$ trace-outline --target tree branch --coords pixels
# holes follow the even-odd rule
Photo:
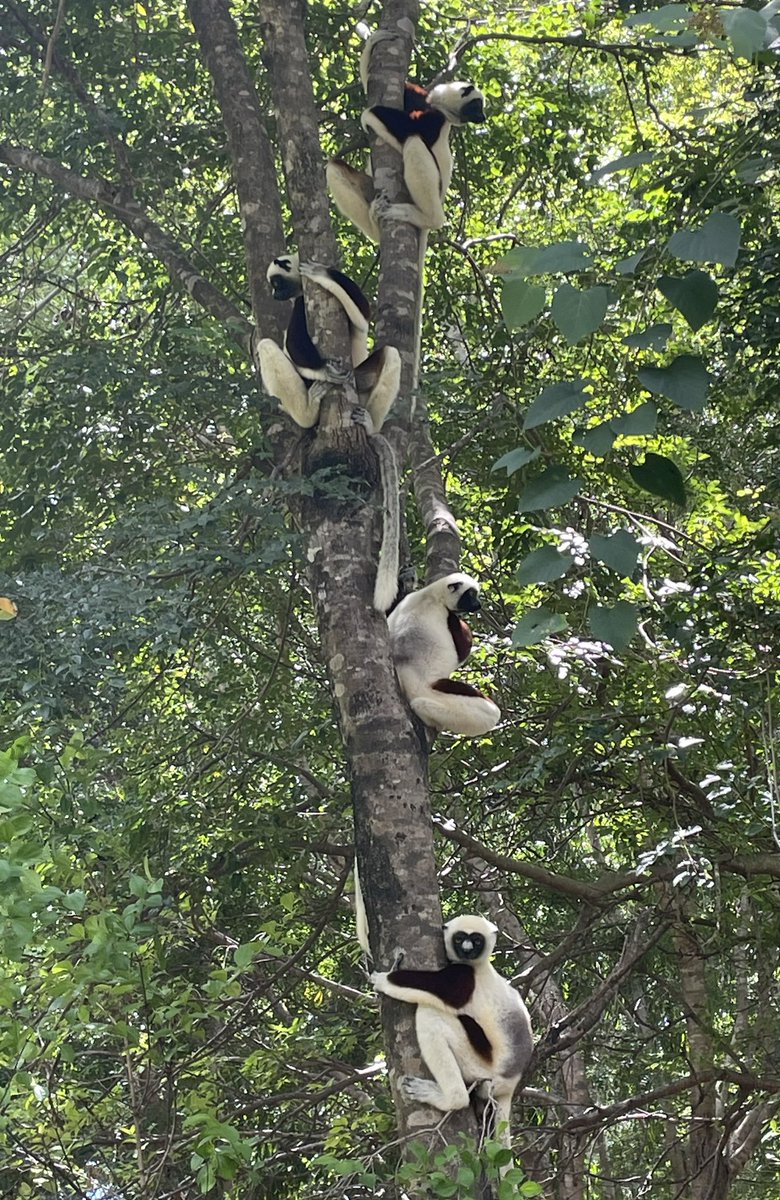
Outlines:
[[[118,220],[137,236],[164,265],[172,278],[198,304],[222,323],[232,338],[248,353],[252,326],[243,313],[236,308],[199,273],[174,242],[150,217],[125,189],[104,179],[81,176],[55,160],[43,156],[29,148],[0,142],[0,162],[48,180],[78,199],[96,204]]]
[[[252,310],[257,327],[264,331],[276,329],[280,338],[288,317],[287,306],[278,304],[270,295],[266,279],[267,264],[285,250],[280,201],[273,154],[262,117],[256,89],[226,0],[187,0],[188,11],[199,40],[204,59],[210,74],[228,140],[243,230]]]

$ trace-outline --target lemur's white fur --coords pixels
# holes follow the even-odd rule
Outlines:
[[[449,139],[452,127],[484,120],[483,95],[474,85],[459,80],[436,85],[430,90],[407,84],[404,109],[393,109],[378,104],[366,109],[361,116],[361,124],[402,155],[404,182],[413,203],[389,203],[383,193],[376,194],[371,176],[358,171],[339,159],[329,161],[326,170],[328,187],[339,210],[371,240],[379,242],[381,221],[387,219],[407,222],[423,230],[442,228],[446,221],[443,201],[451,181],[453,165]],[[367,90],[370,55],[376,42],[397,36],[390,31],[378,30],[368,38],[361,54],[360,71],[363,88]],[[415,120],[409,120],[409,112],[415,112]]]
[[[497,973],[490,963],[497,931],[496,926],[480,916],[464,915],[446,923],[443,930],[448,966],[438,971],[394,968],[389,972],[377,972],[370,977],[377,992],[417,1006],[415,1025],[421,1055],[433,1079],[405,1076],[398,1081],[405,1098],[445,1111],[466,1108],[469,1103],[469,1084],[479,1083],[479,1095],[495,1104],[495,1126],[504,1145],[511,1146],[510,1118],[513,1093],[532,1055],[533,1043],[529,1014],[523,1000],[509,982]]]
[[[469,685],[449,680],[450,675],[468,658],[471,644],[470,631],[461,615],[479,609],[479,582],[466,574],[454,573],[404,597],[388,618],[391,648],[401,688],[412,709],[424,723],[435,729],[472,736],[481,736],[493,729],[500,719],[500,710],[494,702]]]
[[[319,419],[322,391],[331,383],[345,382],[344,373],[320,355],[308,332],[303,301],[302,278],[306,278],[329,291],[341,303],[348,321],[355,384],[361,406],[353,411],[352,419],[365,427],[378,457],[383,498],[383,534],[373,600],[376,610],[385,613],[397,595],[400,517],[399,483],[396,459],[388,440],[380,434],[385,419],[398,394],[401,380],[401,359],[396,347],[385,346],[369,355],[367,345],[369,304],[356,284],[340,272],[317,263],[301,264],[297,255],[285,255],[273,260],[266,273],[276,298],[295,301],[282,350],[271,338],[258,340],[256,355],[264,389],[279,400],[281,408],[302,428],[312,428]]]

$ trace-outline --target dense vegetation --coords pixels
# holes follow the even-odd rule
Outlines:
[[[448,229],[432,237],[427,259],[422,385],[468,569],[487,589],[471,671],[500,699],[504,723],[485,740],[437,739],[429,765],[444,910],[492,913],[503,930],[497,964],[527,995],[540,1052],[514,1113],[518,1162],[550,1198],[765,1199],[780,1187],[780,1075],[777,720],[780,305],[778,5],[590,1],[478,12],[424,6],[413,71],[425,81],[447,70],[449,53],[487,95],[489,123],[457,135]],[[0,380],[0,682],[0,1196],[140,1200],[205,1194],[257,1199],[393,1196],[399,1156],[379,1022],[354,939],[350,783],[306,580],[305,541],[290,515],[311,481],[270,469],[269,414],[227,310],[248,317],[247,269],[225,135],[184,4],[75,1],[57,7],[34,0],[0,0]],[[308,5],[307,33],[324,153],[360,147],[356,19],[325,0]],[[139,208],[226,301],[225,319],[182,292],[158,246],[78,188],[76,179],[130,181]],[[230,5],[274,137],[256,4]],[[376,250],[339,219],[343,263],[371,291],[376,281]],[[435,1195],[471,1196],[467,1163],[460,1183],[428,1178]],[[422,525],[409,505],[411,553],[423,571]]]

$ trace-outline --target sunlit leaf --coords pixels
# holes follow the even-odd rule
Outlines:
[[[497,266],[502,273],[512,273],[524,276],[528,276],[579,271],[592,266],[592,260],[587,246],[579,241],[567,240],[540,247],[521,246],[513,248],[501,261]]]
[[[549,582],[562,577],[572,567],[574,560],[571,554],[558,552],[553,546],[545,545],[531,552],[522,562],[518,568],[516,577],[518,583],[523,584]]]
[[[538,458],[540,453],[540,448],[533,448],[519,447],[504,455],[492,465],[491,471],[505,469],[509,477],[524,466]]]
[[[657,411],[654,404],[648,401],[627,414],[613,418],[584,430],[576,430],[573,440],[576,445],[580,445],[594,455],[602,457],[607,454],[619,436],[646,436],[655,432],[657,421]]]
[[[735,216],[720,212],[711,213],[704,225],[692,230],[685,229],[677,231],[669,240],[666,248],[668,252],[685,261],[710,262],[730,266],[735,264],[739,250],[741,233],[739,221]]]
[[[543,606],[526,612],[516,625],[512,635],[512,644],[517,647],[524,647],[537,644],[544,639],[567,628],[568,623],[565,617]]]
[[[9,598],[0,596],[0,621],[8,621],[14,619],[18,613],[18,609],[14,601]]]
[[[618,261],[614,265],[614,269],[618,274],[625,275],[633,273],[636,268],[644,257],[646,253],[646,249],[642,249],[634,254]]]
[[[732,11],[720,9],[722,23],[733,49],[734,57],[739,58],[751,59],[755,53],[764,48],[767,38],[767,20],[761,13],[745,8],[739,8]]]
[[[623,23],[627,26],[650,26],[660,31],[667,31],[686,26],[692,15],[688,4],[672,3],[654,10],[630,14]]]
[[[597,640],[610,644],[617,652],[625,649],[637,631],[638,617],[636,606],[626,601],[618,601],[613,607],[593,606],[589,612],[590,629]]]
[[[666,322],[653,324],[645,329],[624,337],[623,341],[628,346],[639,349],[663,349],[672,331],[672,325]]]
[[[518,507],[520,512],[542,510],[566,504],[578,494],[582,486],[581,480],[570,477],[567,471],[561,466],[557,465],[549,468],[528,484],[520,497]]]
[[[501,305],[505,323],[508,329],[517,329],[527,324],[538,316],[546,305],[546,289],[541,285],[531,284],[522,278],[513,277],[505,279],[501,295]]]
[[[581,290],[564,281],[558,288],[552,301],[551,314],[553,321],[570,344],[575,344],[585,337],[593,333],[602,323],[609,303],[609,291],[606,287],[598,286],[585,290]]]
[[[532,429],[560,416],[566,415],[577,409],[587,398],[584,389],[589,381],[579,378],[571,381],[560,381],[548,386],[531,404],[525,415],[523,426],[524,430]]]
[[[594,534],[589,538],[589,546],[592,556],[622,576],[630,576],[635,569],[639,554],[640,546],[636,539],[627,530],[620,530],[609,536]]]
[[[635,483],[645,491],[682,506],[686,504],[686,492],[682,474],[674,462],[667,457],[648,451],[642,464],[629,464],[628,470]]]
[[[638,166],[654,161],[657,156],[658,151],[638,151],[617,158],[594,170],[589,177],[588,182],[595,183],[608,176],[616,173],[632,169]]]
[[[682,355],[675,358],[667,367],[644,367],[638,373],[639,382],[649,391],[666,397],[687,411],[699,411],[705,406],[709,385],[713,377],[707,372],[700,357],[689,355]]]
[[[710,319],[714,312],[718,299],[718,287],[712,278],[705,272],[698,270],[692,270],[682,277],[662,276],[657,283],[658,289],[683,316],[692,330],[696,331]]]

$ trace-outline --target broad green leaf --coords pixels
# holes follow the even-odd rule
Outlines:
[[[636,606],[626,601],[619,601],[612,607],[595,606],[590,610],[589,617],[590,627],[595,638],[609,644],[617,651],[622,651],[630,642],[637,630],[638,620]]]
[[[648,25],[660,31],[664,32],[687,26],[692,14],[687,4],[672,3],[655,10],[631,14],[625,20],[624,24],[630,27]]]
[[[596,457],[604,457],[612,447],[618,435],[612,427],[611,422],[607,421],[585,429],[580,428],[574,432],[573,439],[574,444],[580,446]]]
[[[628,470],[635,483],[644,490],[681,506],[686,504],[686,492],[682,474],[674,462],[667,457],[648,451],[642,464],[629,464]]]
[[[657,411],[654,402],[649,401],[640,405],[631,412],[612,420],[611,425],[619,436],[646,436],[654,433],[657,425]]]
[[[677,231],[669,240],[666,247],[668,252],[685,261],[710,262],[730,267],[735,264],[739,250],[741,233],[739,221],[735,216],[720,212],[711,213],[704,225],[692,230],[684,229]]]
[[[712,377],[707,371],[699,357],[691,355],[682,355],[675,358],[667,367],[646,367],[641,369],[638,374],[639,381],[644,388],[652,393],[665,396],[687,411],[700,411],[706,403],[708,388]]]
[[[587,182],[594,183],[613,174],[632,169],[638,166],[654,161],[657,157],[658,151],[638,151],[612,160],[592,172]]]
[[[619,417],[615,417],[584,430],[576,430],[573,439],[574,443],[581,446],[589,452],[599,457],[605,456],[619,436],[645,436],[655,432],[657,421],[657,411],[653,402],[646,402],[631,412]]]
[[[244,943],[235,948],[234,954],[234,960],[236,967],[240,970],[246,969],[253,961],[261,951],[260,945],[256,943]]]
[[[500,469],[505,469],[508,476],[510,476],[527,464],[539,457],[540,452],[539,448],[531,449],[524,447],[519,447],[504,455],[492,465],[491,471],[496,471]]]
[[[586,245],[578,241],[568,240],[540,247],[520,246],[513,249],[502,259],[500,265],[502,272],[528,276],[579,271],[590,267],[593,261]]]
[[[756,52],[763,49],[766,42],[768,23],[766,18],[761,13],[745,8],[740,8],[735,10],[720,9],[720,14],[722,23],[733,49],[734,57],[739,58],[751,59]]]
[[[593,333],[602,323],[609,303],[609,291],[606,287],[598,286],[585,290],[581,290],[564,281],[558,288],[552,301],[551,314],[553,321],[570,344],[575,344],[585,337]]]
[[[540,426],[548,421],[575,411],[587,398],[584,390],[588,381],[581,378],[573,380],[557,382],[549,386],[534,400],[525,414],[523,428],[527,430]]]
[[[524,647],[537,644],[545,638],[567,629],[568,623],[565,617],[542,606],[526,612],[516,625],[512,635],[512,645],[518,647]]]
[[[505,324],[510,330],[519,328],[529,323],[541,313],[546,303],[546,290],[543,286],[529,283],[523,279],[514,277],[504,280],[501,296],[501,303]]]
[[[672,325],[666,322],[654,324],[643,330],[623,338],[624,343],[629,347],[641,349],[663,349],[672,331]]]
[[[631,576],[636,566],[640,548],[639,544],[632,534],[625,530],[620,530],[609,536],[594,534],[589,540],[589,546],[592,556],[622,576]]]
[[[571,554],[558,552],[553,546],[545,545],[533,551],[523,560],[518,569],[516,577],[519,584],[539,583],[551,581],[562,577],[573,566],[574,560]]]
[[[614,265],[614,270],[620,275],[632,274],[643,258],[646,252],[646,248],[632,255],[618,261]]]
[[[762,156],[758,155],[749,157],[743,160],[735,170],[739,178],[751,184],[755,184],[763,176],[768,172],[774,169],[774,161],[768,156]]]
[[[683,316],[692,330],[696,331],[709,320],[714,312],[718,299],[718,288],[711,276],[701,270],[692,270],[682,277],[661,276],[657,283],[658,289]]]
[[[557,465],[549,468],[528,484],[520,497],[518,507],[520,512],[543,510],[566,504],[578,494],[582,486],[581,480],[571,478],[563,466]]]

